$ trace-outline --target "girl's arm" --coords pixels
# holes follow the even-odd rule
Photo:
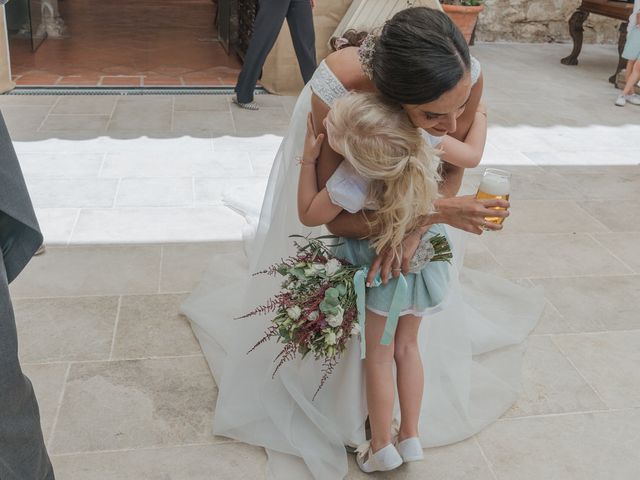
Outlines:
[[[475,168],[480,162],[482,158],[486,141],[487,131],[487,119],[485,109],[481,104],[477,112],[476,112],[474,121],[470,128],[466,138],[463,142],[453,137],[447,136],[442,140],[441,147],[443,152],[441,159],[450,164],[463,168]]]
[[[324,125],[324,120],[329,112],[329,107],[318,97],[314,94],[311,101],[314,131],[319,135],[324,134],[324,140],[318,157],[317,172],[318,188],[323,189],[326,183],[338,167],[343,159],[341,155],[335,152],[330,146],[326,138],[326,129]]]
[[[310,112],[307,122],[307,130],[301,164],[298,189],[298,212],[300,221],[306,226],[312,227],[326,224],[335,219],[342,210],[342,208],[332,203],[326,188],[318,189],[316,166],[321,147],[326,135],[322,133],[316,137],[313,126],[312,115]]]

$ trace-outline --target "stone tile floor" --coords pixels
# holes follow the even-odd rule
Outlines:
[[[8,122],[51,248],[45,256],[35,259],[13,286],[23,361],[39,395],[45,433],[60,480],[209,479],[264,479],[265,456],[263,450],[212,436],[210,426],[217,391],[187,321],[176,313],[180,302],[196,284],[212,252],[237,249],[242,220],[220,204],[220,184],[264,181],[293,100],[260,96],[266,108],[250,115],[230,108],[227,98],[2,97],[0,101]],[[640,154],[640,107],[614,108],[615,91],[606,81],[617,59],[614,46],[586,46],[579,67],[564,67],[558,61],[570,48],[566,45],[476,45],[475,54],[482,60],[492,123],[484,165],[500,165],[514,172],[513,213],[503,233],[471,239],[465,264],[545,287],[548,304],[543,319],[531,337],[525,361],[523,391],[518,401],[504,417],[467,442],[427,451],[426,461],[377,478],[394,479],[564,480],[637,479],[640,468],[640,343],[640,254],[637,247],[640,236]],[[481,172],[469,171],[464,188],[473,192]],[[352,462],[349,479],[365,479]]]

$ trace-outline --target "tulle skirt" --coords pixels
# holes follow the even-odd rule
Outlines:
[[[270,321],[267,316],[233,320],[263,302],[280,288],[278,279],[250,275],[294,252],[288,235],[323,232],[302,227],[297,218],[296,201],[298,169],[295,159],[301,152],[307,115],[310,109],[311,92],[307,86],[298,99],[289,129],[275,159],[261,209],[259,199],[231,191],[226,193],[226,204],[245,213],[250,226],[245,233],[245,251],[214,256],[201,282],[184,304],[182,310],[190,319],[219,389],[213,424],[213,433],[267,448],[269,473],[275,479],[299,479],[334,480],[344,478],[348,469],[345,445],[357,446],[365,440],[366,402],[363,369],[358,342],[354,339],[335,370],[316,398],[312,399],[322,376],[321,365],[309,357],[288,362],[273,376],[275,357],[282,346],[273,341],[265,343],[248,355],[248,350],[261,338]],[[526,338],[540,318],[544,304],[541,289],[523,288],[499,277],[462,268],[467,233],[446,227],[455,258],[448,268],[448,289],[444,301],[424,316],[419,333],[419,342],[425,373],[425,387],[419,427],[421,441],[425,448],[444,445],[465,439],[500,417],[516,400],[520,386],[522,357]]]

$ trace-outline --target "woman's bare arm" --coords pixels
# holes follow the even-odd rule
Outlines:
[[[460,141],[454,137],[446,136],[441,143],[442,154],[441,159],[445,162],[464,168],[473,168],[477,167],[482,158],[486,142],[487,128],[487,119],[485,113],[478,111],[475,116],[475,120],[472,125],[464,142]]]
[[[474,121],[477,110],[481,100],[483,89],[483,76],[481,73],[478,81],[473,85],[469,99],[464,112],[457,120],[457,130],[450,135],[460,141],[464,142]],[[445,162],[443,165],[443,181],[440,186],[440,192],[443,197],[452,197],[456,196],[460,189],[465,169]]]
[[[334,235],[349,238],[366,238],[370,237],[375,233],[372,229],[366,215],[374,213],[370,212],[366,213],[363,211],[353,214],[343,211],[332,221],[326,225],[329,231]]]
[[[450,133],[450,135],[460,141],[464,142],[475,119],[476,113],[481,100],[483,89],[483,77],[481,73],[477,82],[472,86],[470,96],[463,113],[457,120],[457,127],[455,132]]]
[[[440,183],[439,190],[440,195],[444,198],[450,198],[456,196],[461,187],[464,174],[464,168],[443,162],[441,175],[444,180]]]

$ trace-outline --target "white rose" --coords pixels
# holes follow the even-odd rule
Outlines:
[[[336,332],[330,331],[325,336],[325,343],[328,345],[336,345],[337,343],[337,337],[335,333]]]
[[[353,335],[357,335],[361,333],[360,325],[357,323],[356,322],[353,326],[350,334],[353,336]]]
[[[317,276],[319,273],[324,272],[325,268],[324,265],[316,263],[311,265],[306,269],[304,271],[305,276],[309,277],[313,276]]]
[[[336,335],[338,339],[342,337],[344,333],[342,328],[340,328],[337,333],[337,335]]]
[[[342,269],[342,265],[337,259],[333,258],[329,260],[325,266],[325,270],[328,276],[331,277],[335,275],[337,273]]]
[[[343,318],[344,312],[343,307],[339,305],[336,307],[338,311],[336,314],[333,314],[327,315],[326,320],[329,326],[333,327],[337,327],[341,325],[343,322]]]
[[[287,315],[293,320],[298,320],[302,312],[301,308],[298,306],[294,306],[287,309]]]
[[[319,316],[319,312],[317,310],[312,312],[311,312],[308,317],[309,322],[310,321],[314,321],[317,320]]]

